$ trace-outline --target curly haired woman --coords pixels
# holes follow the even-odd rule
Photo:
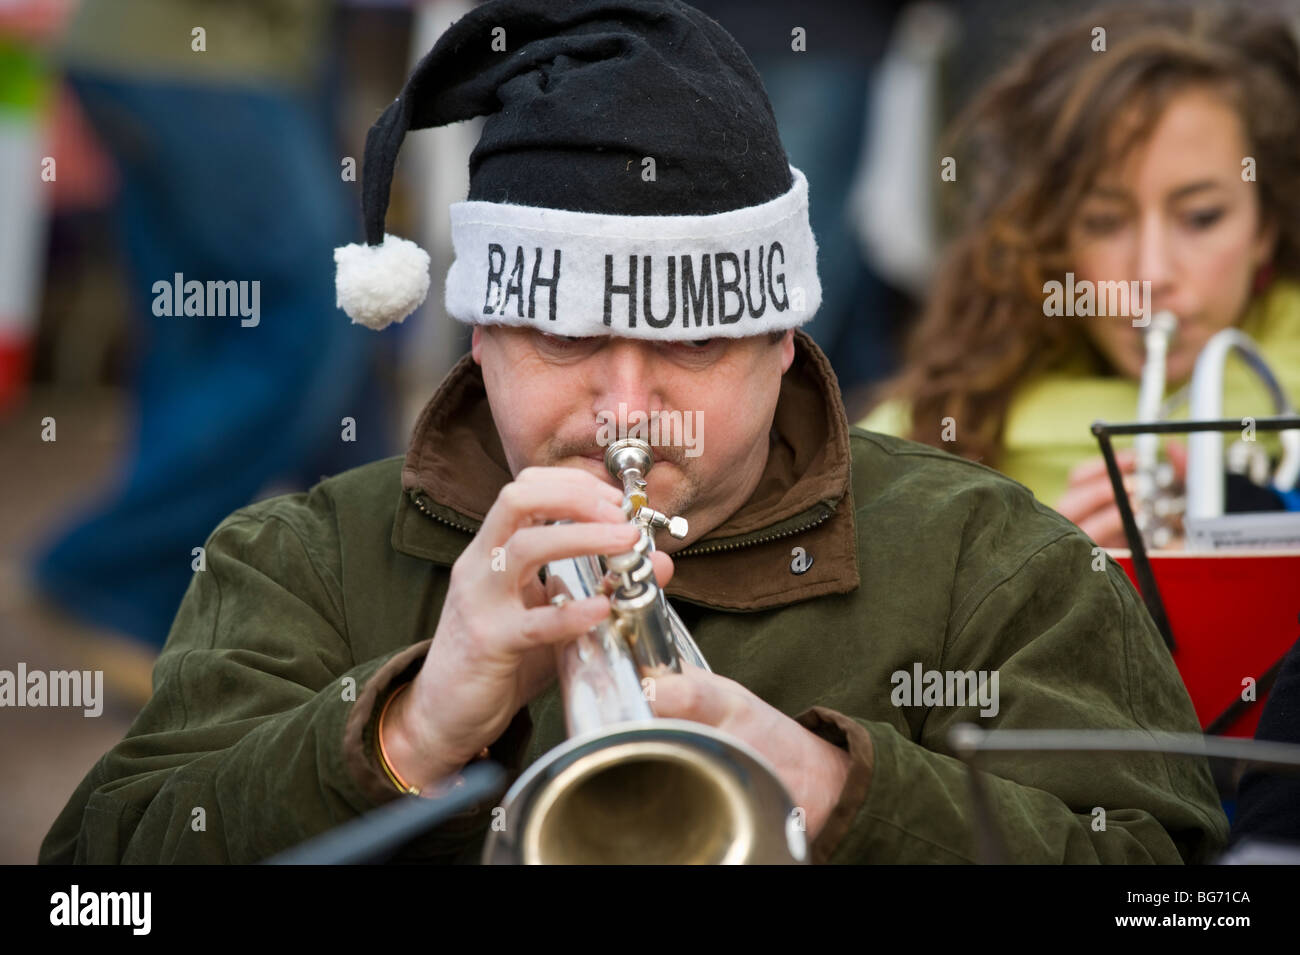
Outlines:
[[[965,213],[908,347],[906,362],[862,427],[923,441],[993,466],[1030,488],[1104,546],[1124,546],[1119,513],[1089,425],[1093,420],[1133,421],[1144,357],[1143,328],[1126,315],[1060,315],[1048,300],[1053,284],[1120,282],[1150,290],[1141,314],[1172,310],[1179,321],[1166,366],[1170,393],[1186,385],[1200,350],[1213,333],[1235,325],[1254,339],[1293,402],[1300,402],[1300,56],[1294,20],[1256,7],[1135,4],[1092,12],[1042,40],[980,93],[951,133]],[[1256,377],[1231,362],[1226,375],[1225,416],[1270,414],[1274,407]],[[1169,442],[1169,456],[1178,468],[1186,463],[1181,444]],[[1135,465],[1131,449],[1119,456],[1130,479]]]

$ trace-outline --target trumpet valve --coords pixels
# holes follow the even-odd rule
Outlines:
[[[689,525],[685,518],[678,516],[671,517],[653,509],[647,507],[638,512],[638,519],[642,519],[650,526],[656,528],[666,528],[670,536],[676,539],[683,539],[689,531]]]

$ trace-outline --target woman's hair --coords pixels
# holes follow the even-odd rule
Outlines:
[[[1256,170],[1262,222],[1273,221],[1280,230],[1272,264],[1275,272],[1300,277],[1300,54],[1292,21],[1283,15],[1239,6],[1138,3],[1090,11],[1076,22],[1052,32],[983,89],[950,130],[944,154],[955,156],[965,189],[962,222],[907,346],[902,371],[882,388],[881,397],[903,399],[911,406],[911,439],[936,444],[946,416],[958,422],[956,442],[942,447],[996,465],[1013,388],[1028,375],[1050,368],[1078,349],[1091,349],[1078,322],[1044,319],[1042,285],[1068,271],[1067,226],[1098,173],[1146,139],[1169,100],[1191,86],[1218,90],[1240,115]],[[1138,119],[1118,144],[1108,136],[1113,121],[1122,111]],[[1105,51],[1093,52],[1094,29],[1105,27]]]

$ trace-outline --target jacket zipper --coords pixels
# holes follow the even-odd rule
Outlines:
[[[827,510],[814,520],[795,528],[749,540],[724,544],[707,545],[702,547],[693,546],[677,553],[673,557],[680,557],[729,551],[788,537],[816,527],[825,522],[832,515],[833,511]],[[427,517],[471,535],[477,533],[477,529],[451,520],[429,510],[424,503],[424,494],[419,491],[411,491],[411,498],[418,510]]]
[[[715,544],[702,546],[694,545],[673,555],[674,558],[727,551],[777,540],[798,534],[818,526],[826,521],[832,515],[833,511],[826,510],[815,520],[795,528],[749,540],[725,544]]]
[[[477,533],[477,529],[451,520],[435,513],[426,508],[424,501],[424,494],[417,490],[410,492],[411,499],[419,511],[427,517],[472,535]]]

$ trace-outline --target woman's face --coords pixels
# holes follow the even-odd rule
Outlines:
[[[1188,378],[1200,349],[1215,332],[1238,323],[1246,309],[1257,269],[1271,258],[1276,232],[1272,227],[1262,227],[1257,184],[1244,178],[1243,160],[1250,154],[1241,120],[1225,99],[1209,89],[1193,88],[1172,98],[1147,141],[1134,148],[1122,163],[1104,170],[1077,210],[1069,229],[1068,242],[1077,281],[1150,281],[1149,317],[1167,308],[1178,316],[1178,330],[1168,353],[1167,378],[1172,384]],[[1134,327],[1131,317],[1080,318],[1090,338],[1119,372],[1134,379],[1140,376],[1144,355],[1141,327]]]

